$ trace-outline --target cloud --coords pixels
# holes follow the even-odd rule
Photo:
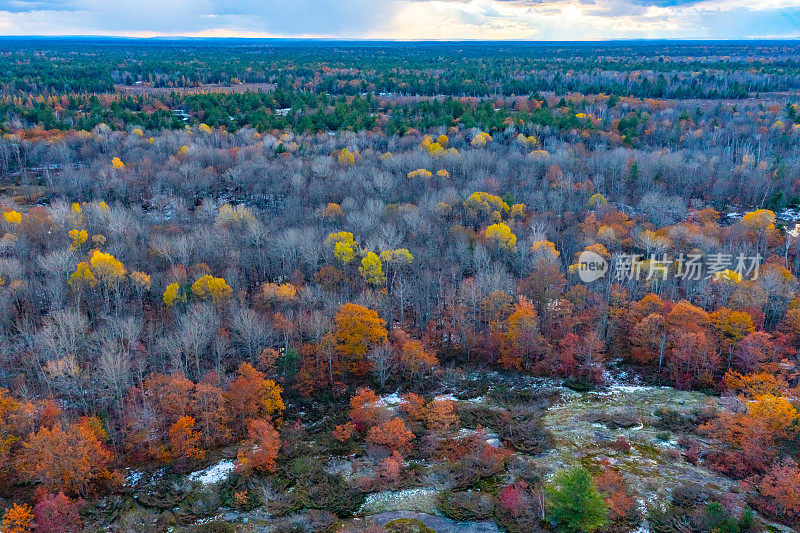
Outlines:
[[[67,9],[73,9],[74,3],[70,1],[50,0],[0,0],[0,11],[6,11],[12,13],[18,13],[36,11],[59,11]]]
[[[390,39],[543,39],[566,40],[631,38],[736,38],[796,36],[800,29],[798,14],[800,0],[243,0],[236,2],[217,0],[0,0],[0,32],[4,35],[41,35],[210,36],[363,38]]]

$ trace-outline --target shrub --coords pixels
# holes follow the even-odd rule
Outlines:
[[[544,515],[542,494],[539,488],[535,489],[535,494],[525,482],[519,482],[504,487],[499,491],[498,504],[495,509],[495,521],[511,533],[530,533],[543,531],[542,524]]]
[[[585,420],[594,423],[599,423],[604,425],[610,429],[631,428],[640,425],[641,421],[639,416],[636,412],[625,410],[618,410],[607,412],[597,412],[589,413],[582,418]]]
[[[485,520],[491,518],[494,507],[490,496],[481,492],[458,492],[444,491],[439,495],[438,504],[438,508],[449,518],[458,521],[468,521]]]
[[[626,453],[631,450],[631,446],[627,439],[623,436],[619,436],[614,442],[612,446],[615,450]]]
[[[453,484],[456,488],[463,488],[476,487],[481,481],[493,478],[502,472],[510,452],[501,448],[496,448],[484,442],[484,437],[482,433],[478,433],[462,442],[464,454],[459,461],[448,464]]]
[[[69,498],[62,492],[52,495],[45,492],[38,495],[38,501],[33,510],[37,531],[43,533],[67,533],[81,530],[82,526],[79,511],[83,504],[83,500],[79,499],[74,501]]]
[[[510,413],[504,409],[492,408],[483,405],[467,404],[457,406],[457,413],[464,427],[473,428],[477,428],[478,426],[492,428],[499,428],[507,424],[510,419]]]
[[[674,432],[693,433],[701,422],[699,422],[699,418],[696,414],[684,412],[666,407],[664,407],[659,411],[654,412],[656,419],[653,425],[659,429],[668,430]]]
[[[552,446],[552,437],[549,431],[544,428],[540,420],[536,419],[512,420],[510,423],[500,428],[500,434],[503,439],[516,450],[523,453],[535,455],[543,452]]]

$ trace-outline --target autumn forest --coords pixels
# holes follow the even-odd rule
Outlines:
[[[578,44],[52,40],[2,39],[0,43],[0,525],[1,533],[102,531],[275,532],[791,532],[800,527],[800,49],[796,42],[663,42]]]

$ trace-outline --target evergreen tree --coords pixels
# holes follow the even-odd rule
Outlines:
[[[591,532],[603,527],[607,520],[607,507],[602,497],[593,484],[590,473],[583,468],[577,468],[567,471],[557,473],[552,483],[546,490],[548,511],[550,520],[555,523],[558,531],[568,533]]]

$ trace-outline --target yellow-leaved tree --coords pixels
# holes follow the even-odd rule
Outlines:
[[[750,231],[752,238],[758,246],[758,250],[762,253],[766,251],[768,243],[772,236],[777,233],[775,226],[776,216],[773,211],[766,209],[759,209],[744,214],[741,220],[741,224]]]
[[[100,286],[102,293],[105,312],[108,312],[110,304],[110,293],[114,290],[119,297],[118,283],[125,277],[126,271],[122,263],[112,255],[98,250],[94,250],[88,261],[79,262],[75,271],[70,276],[68,282],[73,289]]]
[[[352,233],[344,231],[329,234],[325,241],[325,245],[329,247],[333,246],[334,257],[344,264],[348,264],[354,260],[355,258],[358,245],[354,238]]]
[[[532,256],[531,258],[534,263],[542,259],[549,263],[553,264],[557,262],[560,252],[556,250],[554,243],[544,240],[536,241],[531,245],[530,250]]]
[[[111,254],[102,252],[98,250],[94,250],[88,261],[83,261],[78,264],[75,271],[70,275],[69,282],[70,286],[82,285],[93,287],[100,283],[110,287],[123,278],[125,274],[125,269],[122,263]]]
[[[178,303],[186,302],[186,295],[182,291],[180,286],[176,281],[167,285],[164,292],[163,297],[163,301],[166,306],[170,307]]]
[[[287,282],[282,284],[272,283],[264,283],[260,285],[254,297],[254,302],[256,306],[262,309],[270,309],[275,305],[289,303],[297,299],[297,287],[292,284]]]
[[[216,304],[224,301],[228,299],[232,296],[232,289],[223,278],[215,277],[211,275],[205,275],[195,281],[191,287],[192,294],[196,297],[202,299],[207,299]]]
[[[369,251],[362,259],[359,271],[362,276],[368,284],[377,285],[383,285],[386,281],[386,277],[383,271],[382,264],[380,257],[373,252]]]
[[[151,275],[138,271],[134,271],[130,273],[129,279],[141,307],[144,300],[144,295],[151,289]]]
[[[21,223],[22,215],[18,212],[14,210],[9,210],[4,212],[3,216],[4,216],[5,221],[11,224],[17,224],[17,225]]]
[[[343,148],[339,153],[338,158],[338,163],[343,166],[351,166],[355,165],[355,157],[354,153],[347,148]]]
[[[70,250],[79,250],[82,244],[85,243],[88,238],[88,232],[85,230],[72,229],[68,233],[69,238],[72,239],[72,243],[70,245]]]
[[[468,215],[473,218],[483,215],[486,216],[498,211],[501,215],[510,213],[510,207],[503,199],[498,196],[489,193],[478,191],[469,196],[463,203],[465,209]]]
[[[357,304],[348,303],[341,306],[334,318],[334,329],[331,334],[338,353],[347,370],[359,377],[365,377],[371,366],[366,356],[371,349],[386,342],[388,333],[385,327],[387,323],[378,316],[377,312]],[[333,364],[332,360],[329,364]]]
[[[776,218],[775,214],[773,211],[765,209],[758,209],[754,211],[746,213],[741,220],[742,224],[751,229],[758,231],[773,229]]]
[[[416,169],[418,170],[411,171],[407,173],[407,178],[411,179],[416,178],[430,179],[433,175],[428,169]]]
[[[486,237],[488,241],[498,244],[503,250],[512,251],[516,251],[517,247],[517,237],[511,231],[510,227],[504,223],[500,222],[489,226],[486,228]]]
[[[786,398],[769,394],[764,394],[758,396],[747,405],[747,413],[751,418],[761,421],[771,432],[776,437],[780,439],[789,439],[799,419],[798,411]]]
[[[95,277],[102,283],[109,286],[115,283],[124,277],[126,271],[122,263],[109,253],[102,252],[98,250],[94,250],[89,261],[91,270]]]
[[[471,141],[471,145],[474,147],[481,147],[485,146],[492,141],[492,137],[487,133],[481,132],[476,134]]]
[[[607,204],[607,200],[602,194],[596,193],[590,197],[589,202],[590,207],[594,207],[603,206]]]
[[[354,243],[344,242],[337,242],[334,246],[334,256],[340,261],[345,264],[349,264],[355,257],[355,250],[353,249]]]
[[[68,283],[72,287],[83,285],[93,287],[97,284],[97,280],[91,270],[89,263],[85,261],[78,263],[75,271],[70,275]]]
[[[232,206],[228,203],[226,203],[220,207],[218,215],[215,220],[215,224],[218,226],[228,226],[254,224],[256,219],[251,210],[241,204],[236,206]]]
[[[432,142],[427,146],[427,150],[429,154],[433,156],[438,156],[443,155],[446,153],[443,146],[437,142]]]
[[[387,250],[380,253],[380,260],[385,263],[391,263],[398,266],[411,264],[413,260],[413,256],[408,249],[402,248],[403,249]]]

